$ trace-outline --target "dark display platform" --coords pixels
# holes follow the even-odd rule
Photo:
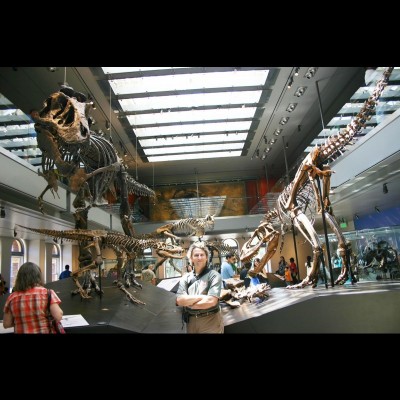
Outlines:
[[[180,308],[175,305],[175,294],[147,283],[143,283],[143,289],[132,287],[127,289],[135,298],[147,304],[137,305],[128,300],[124,292],[116,287],[112,278],[102,278],[102,288],[104,292],[101,297],[93,291],[91,299],[81,299],[80,295],[71,295],[71,291],[77,289],[71,277],[46,284],[45,286],[54,290],[62,301],[61,305],[64,315],[72,315],[81,314],[90,325],[77,327],[69,327],[65,329],[67,333],[183,333]],[[4,304],[7,296],[0,296],[0,314],[2,319]]]
[[[400,333],[400,281],[371,282],[325,288],[322,284],[313,290],[311,286],[298,290],[288,290],[284,288],[273,288],[268,299],[259,304],[244,302],[241,307],[232,309],[223,303],[221,305],[225,328],[225,334],[236,333]],[[138,306],[129,301],[123,292],[114,285],[111,279],[102,279],[102,285],[104,292],[102,298],[95,293],[91,299],[81,299],[79,295],[70,296],[71,290],[76,289],[73,280],[69,278],[51,283],[45,286],[54,289],[62,301],[61,306],[65,315],[81,314],[90,325],[86,326],[65,328],[68,333],[186,333],[182,327],[180,307],[175,306],[175,294],[152,285],[143,283],[143,289],[129,288],[128,291],[136,298],[147,304]],[[2,319],[4,304],[8,295],[0,296],[0,319]]]
[[[104,292],[101,297],[97,293],[92,293],[92,299],[81,299],[79,295],[71,296],[70,291],[76,289],[73,280],[70,278],[48,284],[45,286],[54,289],[62,301],[61,306],[65,315],[72,314],[81,314],[89,324],[89,326],[66,328],[67,333],[182,333],[181,311],[175,304],[175,294],[147,283],[143,283],[143,289],[131,287],[127,289],[135,298],[147,304],[143,305],[135,304],[128,300],[124,292],[116,287],[112,278],[102,278],[102,288]]]
[[[373,282],[359,283],[355,285],[348,284],[327,288],[321,283],[315,290],[310,286],[297,290],[275,287],[270,292],[270,298],[259,304],[243,303],[241,307],[234,309],[227,307],[222,308],[226,334],[233,333],[400,333],[400,281],[388,281],[386,282]]]

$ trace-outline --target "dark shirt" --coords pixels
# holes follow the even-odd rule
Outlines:
[[[70,277],[71,275],[71,271],[67,270],[65,270],[60,274],[59,278],[60,280],[66,278]]]
[[[246,289],[250,284],[250,279],[251,278],[247,277],[248,270],[249,269],[245,268],[240,272],[240,279],[244,281],[244,285]]]

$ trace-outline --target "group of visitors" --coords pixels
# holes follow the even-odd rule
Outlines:
[[[280,256],[279,264],[278,265],[278,269],[276,272],[276,274],[284,278],[286,286],[288,286],[296,284],[299,282],[298,273],[299,272],[296,264],[293,257],[292,256],[289,260],[289,265],[285,260],[284,256]]]

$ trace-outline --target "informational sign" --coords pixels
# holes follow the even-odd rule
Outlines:
[[[170,291],[178,284],[181,278],[182,277],[175,277],[177,278],[172,278],[161,280],[157,286],[157,287]]]

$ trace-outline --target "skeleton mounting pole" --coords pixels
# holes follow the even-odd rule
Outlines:
[[[331,286],[334,287],[334,281],[330,250],[325,215],[325,206],[322,195],[320,183],[320,179],[317,175],[316,179],[318,187],[318,195],[320,199],[322,220],[323,224],[327,255],[328,261],[328,265],[330,273],[331,281]],[[321,99],[319,90],[318,81],[315,81],[316,85],[319,108],[320,111],[321,123],[324,131],[325,128],[323,118],[323,112]],[[325,280],[325,285],[327,289],[326,272],[324,276]],[[325,266],[323,262],[323,269]],[[322,255],[323,258],[323,252]]]
[[[323,112],[321,99],[320,94],[318,83],[318,81],[316,81],[315,84],[316,84],[316,88],[318,99],[319,108],[321,121],[323,130],[325,130],[325,127],[323,117]]]
[[[334,287],[334,281],[333,272],[330,253],[329,244],[325,215],[325,204],[324,206],[321,190],[320,182],[320,178],[316,177],[317,184],[318,188],[318,194],[320,198],[321,205],[322,211],[321,209],[321,214],[323,223],[325,240],[326,245],[326,249],[328,260],[328,264],[330,273],[331,281],[331,286]],[[326,289],[328,287],[327,284],[325,269],[325,263],[323,262],[325,285]],[[321,253],[321,257],[323,260],[323,253]]]
[[[300,270],[299,266],[298,257],[297,247],[295,235],[295,227],[293,222],[293,218],[291,218],[291,224],[293,240],[296,260],[298,280],[300,280]],[[284,136],[282,136],[283,146],[284,157],[286,168],[286,185],[288,185],[290,181],[289,178],[289,172],[287,159],[286,152],[286,146],[284,138]]]

